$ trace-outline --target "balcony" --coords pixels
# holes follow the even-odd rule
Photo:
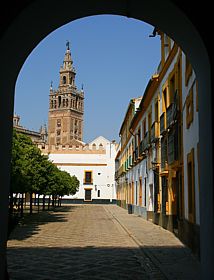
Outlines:
[[[126,173],[126,164],[124,162],[122,165],[122,174]]]
[[[164,111],[160,117],[160,134],[163,135],[166,133],[166,114]]]
[[[125,173],[125,164],[122,164],[118,170],[118,177]]]
[[[129,159],[127,158],[125,162],[125,171],[128,171],[129,169]]]
[[[178,159],[178,137],[177,130],[175,129],[172,130],[171,129],[168,135],[168,145],[167,149],[168,159],[168,163],[171,164]]]
[[[139,148],[139,155],[142,156],[143,156],[144,152],[144,144],[143,139],[140,143]]]
[[[139,157],[139,148],[137,146],[135,150],[136,159],[140,158]]]
[[[137,152],[133,151],[133,155],[132,156],[133,160],[133,164],[135,164],[137,160],[136,157],[135,153],[136,155],[136,153]]]
[[[133,155],[133,162],[136,163],[138,159],[139,152],[138,147],[134,150]]]
[[[154,121],[151,128],[151,142],[156,142],[159,138],[158,128],[159,124],[157,121]]]
[[[132,157],[130,154],[128,161],[129,159],[129,167],[131,168],[133,166]]]
[[[145,135],[144,134],[143,145],[143,149],[144,151],[149,148],[150,144],[149,134],[147,131]]]
[[[124,165],[124,171],[127,171],[127,162],[125,160]]]
[[[166,171],[168,168],[168,161],[167,146],[167,137],[165,137],[161,139],[161,169],[162,171]]]
[[[171,103],[171,104],[167,109],[166,114],[167,112],[166,116],[167,116],[166,120],[167,128],[170,128],[176,123],[177,119],[177,107],[175,103]]]

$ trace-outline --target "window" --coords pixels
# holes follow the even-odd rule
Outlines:
[[[59,96],[58,99],[58,107],[61,107],[61,96]]]
[[[63,84],[66,84],[66,76],[63,76]]]
[[[142,178],[139,178],[139,206],[142,206]]]
[[[84,178],[84,184],[93,184],[92,173],[92,171],[85,171]]]
[[[176,160],[178,159],[178,129],[177,124],[170,132],[169,130],[168,137],[168,142],[167,151],[168,159],[168,163],[171,164]]]
[[[138,148],[140,146],[141,138],[141,130],[139,127],[137,135],[138,141],[137,139]]]
[[[162,213],[165,214],[169,214],[169,210],[168,195],[168,178],[165,176],[163,176],[162,179]]]
[[[162,137],[161,140],[161,167],[162,171],[166,170],[167,168],[168,159],[167,144],[167,137]]]
[[[146,208],[146,192],[147,194],[146,185],[146,178],[144,178],[144,205]]]
[[[148,115],[148,131],[149,135],[148,133],[149,137],[149,141],[151,136],[151,132],[152,118],[152,111],[151,109]]]
[[[193,223],[195,222],[195,190],[194,173],[194,151],[193,147],[191,151],[187,156],[187,171],[188,195],[188,207],[189,221]]]
[[[193,120],[193,89],[191,86],[191,88],[188,95],[186,99],[186,128],[188,129],[190,126]]]
[[[56,144],[59,145],[60,143],[61,138],[59,137],[57,137],[56,140]]]
[[[59,119],[57,119],[57,127],[61,127],[61,120]]]
[[[156,213],[160,213],[160,192],[159,181],[159,177],[155,171],[154,176],[154,212]]]
[[[136,180],[135,189],[135,201],[136,201],[135,205],[138,205],[138,183]]]
[[[175,75],[174,73],[170,79],[169,83],[170,97],[170,102],[171,104],[174,100],[175,88]]]
[[[159,120],[159,101],[157,100],[155,104],[155,121],[158,122]]]
[[[132,182],[131,187],[131,204],[134,204],[134,182]]]
[[[61,130],[57,130],[57,136],[60,136],[61,132]]]
[[[143,139],[145,137],[146,133],[146,117],[143,121]]]
[[[97,195],[97,197],[100,197],[100,190],[98,190]]]
[[[163,92],[162,103],[163,106],[162,111],[165,112],[166,112],[166,108],[167,109],[169,104],[168,103],[168,99],[167,88],[165,88]]]
[[[187,87],[190,78],[192,74],[192,67],[187,57],[186,58],[186,65],[185,69],[186,67],[185,72],[185,84]]]

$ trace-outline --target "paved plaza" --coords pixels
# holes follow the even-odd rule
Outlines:
[[[30,217],[25,218],[23,223],[18,226],[12,233],[8,241],[8,271],[11,280],[45,280],[54,279],[58,280],[81,279],[158,279],[199,279],[199,264],[191,253],[173,234],[150,222],[144,220],[140,217],[128,214],[127,211],[115,205],[74,205],[61,207],[55,211],[41,212]]]

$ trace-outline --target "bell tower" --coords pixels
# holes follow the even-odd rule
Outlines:
[[[70,50],[69,41],[66,45],[67,47],[66,52],[64,58],[63,64],[60,68],[60,80],[59,85],[57,90],[54,90],[51,82],[49,98],[49,104],[48,127],[48,145],[71,145],[74,139],[79,141],[83,141],[83,127],[84,105],[84,93],[83,89],[79,91],[75,84],[75,77],[76,73],[74,68]]]

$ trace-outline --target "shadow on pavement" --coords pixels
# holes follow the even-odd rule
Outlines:
[[[184,260],[182,268],[181,270],[175,269],[176,273],[173,274],[173,269],[177,264],[173,257],[170,262],[168,260],[166,263],[164,257],[161,264],[161,270],[139,249],[134,248],[108,247],[103,247],[99,248],[91,246],[86,247],[56,248],[41,247],[26,248],[8,248],[8,270],[11,280],[24,279],[38,280],[59,279],[67,280],[72,279],[129,279],[133,280],[142,279],[200,279],[197,271],[188,270],[188,262],[185,263],[185,252],[182,252],[182,248],[158,248],[163,256],[168,254],[170,250],[179,255],[184,255]],[[178,254],[177,250],[181,251]]]
[[[44,224],[58,222],[66,222],[67,220],[66,215],[67,217],[66,213],[74,211],[75,207],[77,206],[62,206],[54,209],[50,211],[41,211],[37,213],[29,214],[25,214],[23,218],[19,221],[18,225],[13,229],[9,236],[8,240],[22,240],[26,239],[35,234],[39,232],[39,225]]]

